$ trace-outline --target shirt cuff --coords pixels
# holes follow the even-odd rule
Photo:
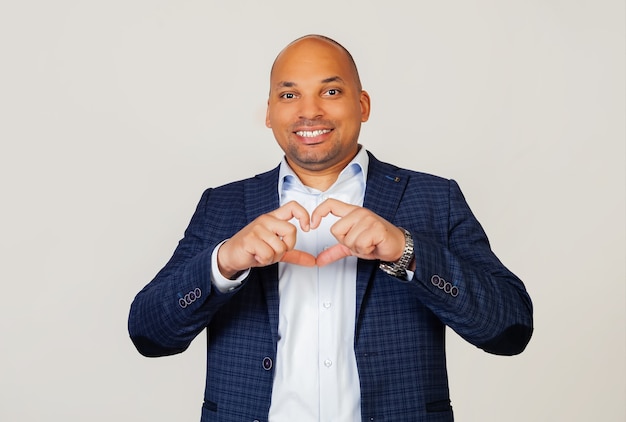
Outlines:
[[[222,293],[230,292],[240,287],[245,279],[247,278],[250,272],[250,268],[244,271],[236,278],[232,280],[225,277],[221,274],[217,261],[218,249],[227,241],[225,240],[217,245],[213,251],[211,257],[211,279],[212,285],[218,289]]]
[[[406,281],[411,281],[413,278],[415,273],[412,271],[407,269],[406,272]]]

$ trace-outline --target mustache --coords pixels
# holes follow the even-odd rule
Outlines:
[[[320,127],[335,128],[335,123],[329,120],[321,119],[301,119],[291,125],[292,132],[298,129],[302,129],[304,127]]]

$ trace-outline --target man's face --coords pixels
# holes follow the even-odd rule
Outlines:
[[[305,38],[287,47],[279,56],[275,62],[270,81],[270,91],[266,119],[266,127],[271,128],[278,143],[285,153],[289,164],[296,172],[317,173],[339,173],[356,154],[358,150],[358,138],[361,124],[369,118],[370,102],[368,94],[360,89],[355,72],[348,57],[340,48],[329,42],[316,38]]]

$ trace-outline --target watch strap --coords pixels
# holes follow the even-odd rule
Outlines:
[[[398,260],[393,262],[385,261],[380,261],[379,268],[386,273],[395,277],[402,278],[406,277],[408,268],[414,256],[414,244],[413,239],[409,231],[401,227],[399,228],[404,232],[405,240],[405,246],[402,255]]]

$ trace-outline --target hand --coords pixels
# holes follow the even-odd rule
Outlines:
[[[328,199],[318,206],[311,215],[311,230],[319,226],[321,219],[330,213],[341,218],[331,227],[331,232],[339,243],[321,252],[317,257],[316,262],[317,266],[323,266],[348,256],[356,256],[367,260],[379,259],[383,261],[396,261],[401,257],[405,246],[405,237],[402,230],[368,209],[344,203],[334,199]]]
[[[217,258],[219,269],[223,276],[231,278],[241,271],[254,267],[262,267],[281,261],[299,265],[312,266],[316,265],[316,258],[308,253],[294,249],[297,230],[295,226],[288,221],[295,217],[298,220],[303,231],[307,232],[310,228],[310,217],[307,211],[296,201],[292,201],[267,214],[261,215],[237,233],[220,247]]]

